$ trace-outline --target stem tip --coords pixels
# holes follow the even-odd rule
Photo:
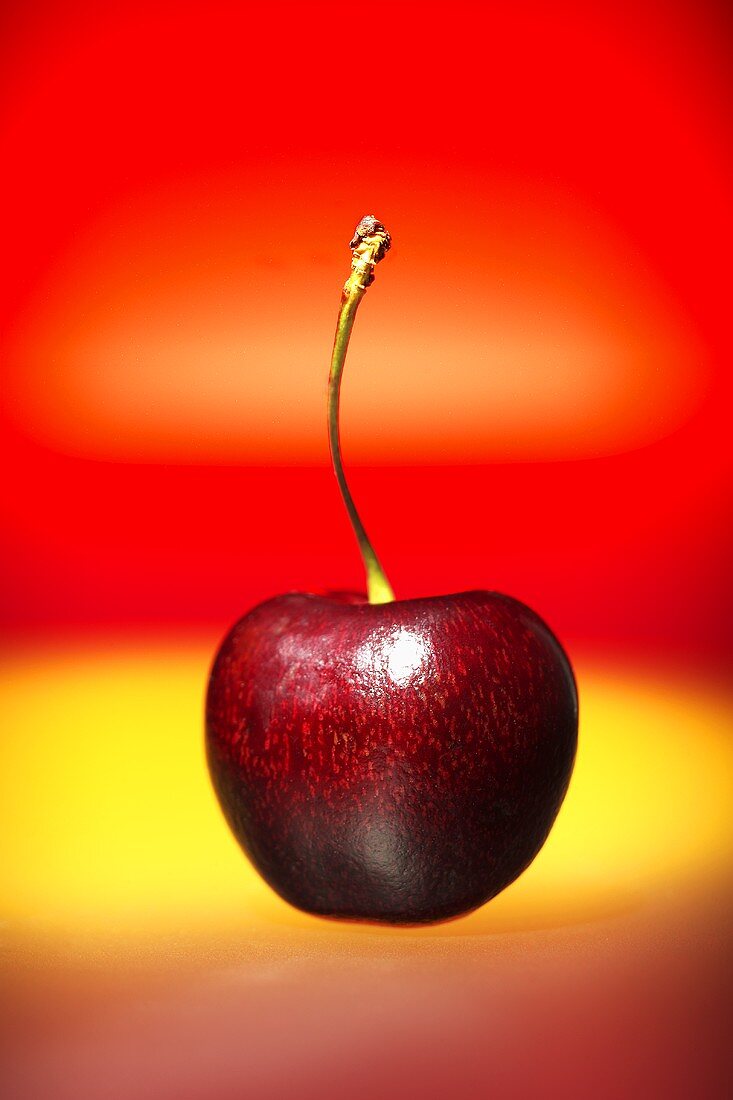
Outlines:
[[[378,262],[382,259],[391,246],[391,237],[383,224],[374,215],[365,215],[357,226],[349,247],[355,250],[366,238],[378,238],[380,246],[374,255],[373,261]]]

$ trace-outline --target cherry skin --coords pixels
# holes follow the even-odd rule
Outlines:
[[[375,604],[355,595],[290,593],[259,604],[233,627],[217,653],[210,676],[206,708],[206,746],[211,777],[225,815],[239,843],[267,882],[288,902],[307,912],[335,917],[410,924],[448,919],[476,908],[505,888],[528,866],[545,841],[568,787],[577,744],[577,694],[571,666],[556,637],[533,611],[515,599],[493,592],[476,592]]]

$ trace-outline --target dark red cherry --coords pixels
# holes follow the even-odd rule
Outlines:
[[[292,593],[255,606],[229,633],[215,658],[208,689],[206,716],[207,755],[214,786],[232,831],[258,871],[283,898],[305,911],[331,916],[403,923],[436,921],[470,911],[498,893],[524,870],[543,845],[565,794],[574,761],[577,736],[577,697],[573,673],[560,644],[542,620],[524,604],[502,594],[479,591],[370,605],[363,597]]]

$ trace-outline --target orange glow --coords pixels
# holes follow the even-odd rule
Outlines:
[[[344,422],[349,455],[358,460],[415,462],[578,457],[630,449],[668,434],[696,410],[708,385],[706,354],[691,326],[650,270],[641,270],[600,217],[563,194],[538,188],[518,202],[511,186],[475,194],[470,205],[445,211],[444,192],[465,195],[474,178],[447,169],[440,194],[429,188],[414,197],[393,187],[394,223],[384,214],[396,243],[357,325],[347,376]],[[308,463],[325,459],[323,394],[340,287],[348,273],[351,221],[319,216],[310,232],[300,229],[306,219],[288,192],[275,198],[267,193],[268,165],[254,173],[156,193],[113,210],[89,226],[39,286],[11,349],[10,389],[19,426],[49,446],[91,457],[156,461]],[[329,173],[316,163],[293,169],[328,209]],[[441,233],[426,237],[422,227],[439,220]]]

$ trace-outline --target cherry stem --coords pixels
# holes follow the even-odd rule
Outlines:
[[[332,356],[328,388],[328,426],[331,460],[341,494],[361,552],[366,574],[368,600],[371,605],[394,601],[394,594],[359,516],[345,478],[341,455],[339,417],[341,379],[350,337],[359,304],[374,279],[374,268],[391,246],[391,236],[377,219],[370,215],[363,217],[350,244],[352,251],[352,271],[343,289]]]

